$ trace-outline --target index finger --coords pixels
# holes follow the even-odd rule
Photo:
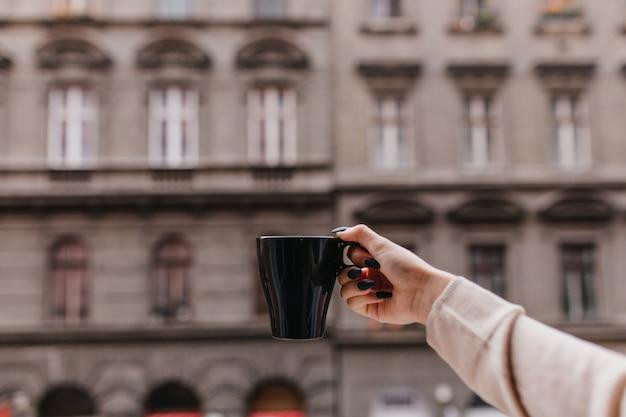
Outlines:
[[[359,243],[362,247],[375,257],[391,242],[379,235],[366,225],[360,224],[335,234],[341,240]]]

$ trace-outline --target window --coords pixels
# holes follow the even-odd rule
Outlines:
[[[372,18],[392,18],[401,16],[401,0],[370,0],[370,14]]]
[[[481,94],[476,94],[467,97],[465,101],[466,122],[464,148],[464,158],[467,165],[478,168],[483,168],[487,166],[491,160],[492,156],[492,138],[493,134],[492,119],[492,101],[490,96]]]
[[[564,312],[570,320],[578,320],[593,317],[595,310],[594,279],[595,271],[595,264],[594,260],[595,252],[595,245],[588,243],[584,244],[564,244],[560,247],[563,293],[563,304]]]
[[[158,316],[165,319],[188,319],[190,314],[190,273],[192,261],[190,248],[185,242],[174,237],[162,241],[156,248],[154,256],[153,311]]]
[[[505,296],[505,247],[499,244],[476,244],[470,246],[469,250],[470,264],[470,278],[480,286],[500,296]]]
[[[488,11],[488,0],[461,0],[461,16],[471,16],[476,17],[487,11]]]
[[[76,239],[65,239],[53,246],[51,253],[50,277],[51,317],[54,321],[67,324],[77,324],[87,318],[88,312],[88,276],[88,262],[86,248]]]
[[[498,25],[498,17],[495,9],[490,0],[460,0],[460,18],[458,22],[458,29],[465,31],[480,30],[497,29]]]
[[[283,86],[269,85],[252,89],[247,94],[248,120],[249,156],[252,163],[270,166],[294,164],[296,160],[297,134],[297,102],[296,93],[293,88]]]
[[[386,169],[394,169],[406,166],[408,153],[402,117],[402,98],[397,95],[391,94],[387,95],[379,95],[376,100],[374,109],[373,132],[373,160],[375,167]]]
[[[586,105],[579,95],[571,94],[558,94],[554,96],[552,105],[553,111],[555,131],[554,148],[553,152],[555,156],[556,163],[563,168],[572,168],[588,166],[591,162],[591,141],[588,126]]]
[[[162,19],[170,19],[175,20],[180,19],[184,19],[188,17],[190,13],[190,4],[191,0],[156,0],[157,16]]]
[[[94,160],[97,134],[97,107],[95,93],[87,87],[77,85],[63,86],[50,89],[49,95],[48,148],[49,166],[56,168],[83,168]]]
[[[150,147],[151,161],[153,166],[165,168],[179,168],[190,167],[196,164],[198,156],[198,122],[199,100],[197,91],[181,86],[168,86],[151,89],[149,100],[149,113]]]
[[[72,17],[80,17],[89,15],[92,0],[53,0],[52,4],[52,8],[53,14],[57,17],[65,18]]]
[[[255,10],[255,16],[258,18],[280,18],[285,17],[286,13],[286,0],[254,0]]]

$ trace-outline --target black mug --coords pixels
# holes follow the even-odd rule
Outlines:
[[[315,339],[323,337],[327,312],[336,278],[343,268],[349,266],[346,250],[351,244],[330,236],[259,236],[257,240],[257,254],[261,284],[268,307],[273,337],[279,339]]]

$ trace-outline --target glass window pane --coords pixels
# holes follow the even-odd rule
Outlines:
[[[255,0],[255,13],[256,17],[263,18],[280,18],[286,16],[286,7],[285,0]]]
[[[595,254],[595,245],[587,243],[585,244],[564,244],[560,246],[564,313],[572,320],[580,320],[586,318],[593,317],[595,313],[595,296],[594,285],[595,266],[594,262]]]
[[[170,19],[183,19],[188,17],[190,12],[190,4],[191,0],[156,0],[157,2],[156,6],[159,18]]]
[[[505,267],[504,263],[505,249],[504,245],[496,244],[477,244],[470,246],[469,252],[470,258],[470,278],[475,282],[484,288],[500,296],[505,296]]]

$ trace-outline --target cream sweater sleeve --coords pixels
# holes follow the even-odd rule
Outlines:
[[[444,291],[434,304],[426,322],[427,340],[430,346],[450,365],[466,384],[484,399],[511,417],[626,417],[626,357],[581,340],[546,326],[528,317],[520,306],[512,304],[458,276]]]

